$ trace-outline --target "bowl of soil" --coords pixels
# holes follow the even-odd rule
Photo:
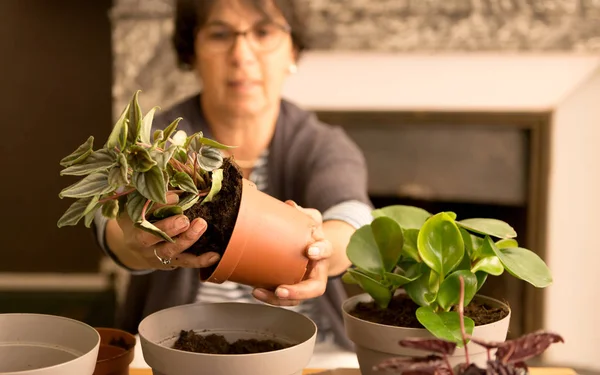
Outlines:
[[[368,293],[360,294],[347,299],[342,306],[344,323],[347,335],[356,345],[356,351],[362,375],[375,375],[381,373],[372,368],[389,357],[402,357],[425,356],[424,352],[416,349],[403,347],[398,345],[399,341],[406,338],[434,338],[432,334],[421,325],[416,316],[416,312],[419,306],[402,290],[398,289],[387,308],[379,308]],[[509,306],[495,299],[486,296],[476,295],[468,306],[465,306],[465,315],[474,320],[475,326],[472,335],[487,341],[502,342],[506,340],[510,319],[510,310]],[[480,366],[485,366],[487,359],[487,349],[470,342],[467,347],[471,362],[475,363]],[[453,355],[447,357],[453,366],[466,360],[464,348],[457,348]]]
[[[139,325],[139,332],[144,360],[152,369],[154,375],[196,375],[201,368],[203,373],[214,375],[300,375],[312,356],[316,338],[317,328],[313,321],[301,314],[283,308],[256,303],[216,303],[183,305],[159,311],[146,317]]]
[[[129,375],[129,366],[134,358],[134,349],[136,342],[135,336],[127,332],[115,328],[98,327],[94,328],[100,333],[101,341],[95,369],[93,375]]]
[[[93,375],[100,344],[100,335],[94,328],[80,321],[58,316],[39,314],[0,314],[0,374],[8,375]]]

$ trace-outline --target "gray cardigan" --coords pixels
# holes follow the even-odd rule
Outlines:
[[[339,203],[352,200],[362,202],[372,207],[367,192],[367,173],[365,160],[361,152],[340,127],[329,126],[319,121],[315,115],[299,108],[283,99],[274,135],[269,146],[268,173],[268,194],[282,200],[292,199],[301,206],[315,208],[322,212]],[[158,310],[194,302],[199,285],[198,270],[181,268],[171,271],[156,271],[144,274],[131,274],[125,301],[117,313],[117,327],[135,333],[142,319]],[[184,101],[155,118],[154,127],[163,128],[177,117],[183,118],[178,127],[189,135],[201,130],[206,137],[211,137],[210,129],[203,117],[198,94]],[[338,344],[351,350],[354,346],[345,336],[340,305],[347,296],[339,277],[330,277],[325,295],[317,298],[322,310],[328,316]]]

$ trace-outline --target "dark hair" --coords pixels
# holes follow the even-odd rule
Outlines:
[[[172,40],[177,56],[178,63],[181,69],[189,70],[193,65],[195,57],[194,45],[196,36],[199,29],[207,22],[210,12],[217,1],[223,0],[177,0],[176,2],[174,31]],[[279,10],[291,28],[291,36],[294,48],[298,56],[307,48],[307,42],[306,27],[303,14],[298,5],[298,0],[242,0],[248,3],[264,15],[269,15],[268,5],[271,3]]]

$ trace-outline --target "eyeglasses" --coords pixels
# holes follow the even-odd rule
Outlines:
[[[291,31],[291,27],[271,22],[265,22],[259,23],[244,31],[237,31],[226,25],[211,25],[202,30],[198,36],[201,48],[211,53],[220,53],[228,51],[232,48],[235,43],[238,36],[244,36],[254,52],[260,53],[272,51],[279,47],[285,38]]]

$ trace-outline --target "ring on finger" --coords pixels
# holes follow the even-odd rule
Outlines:
[[[161,263],[161,264],[165,265],[169,265],[171,262],[171,258],[164,258],[160,257],[157,253],[157,249],[155,247],[154,250],[154,254]]]

